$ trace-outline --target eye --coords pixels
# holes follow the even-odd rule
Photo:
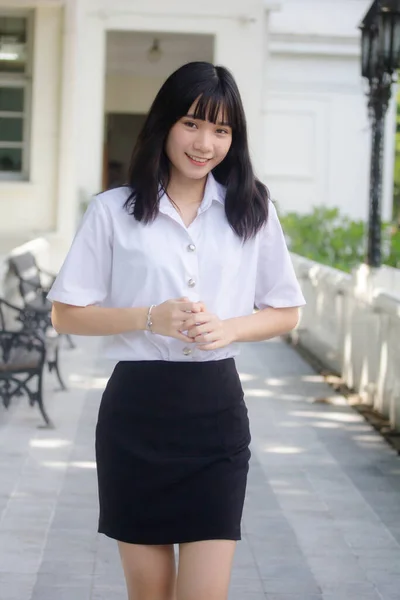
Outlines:
[[[184,121],[183,124],[188,127],[193,129],[197,127],[195,123],[192,121]]]
[[[217,133],[220,134],[229,134],[230,132],[229,130],[225,129],[217,129]]]

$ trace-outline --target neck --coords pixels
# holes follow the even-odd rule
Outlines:
[[[170,179],[167,190],[166,190],[169,197],[175,202],[181,205],[187,205],[200,204],[203,198],[207,179],[207,177],[200,179],[190,179],[183,176],[171,168]]]

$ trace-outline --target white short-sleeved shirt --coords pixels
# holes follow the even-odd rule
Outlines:
[[[255,305],[260,309],[267,307],[298,307],[306,303],[297,280],[274,205],[270,200],[268,222],[255,237],[244,243],[231,228],[226,218],[224,205],[226,189],[209,174],[203,199],[195,219],[187,228],[165,194],[160,201],[160,211],[154,222],[147,225],[137,221],[123,207],[130,192],[128,186],[112,189],[94,197],[85,213],[63,265],[48,295],[49,300],[80,306],[95,304],[106,307],[146,307],[186,295],[191,301],[203,301],[208,311],[224,319],[252,314]],[[182,341],[144,331],[136,331],[105,337],[105,355],[112,360],[151,360],[196,361],[218,360],[235,356],[239,352],[237,343],[214,351],[202,351],[194,344],[187,345]]]

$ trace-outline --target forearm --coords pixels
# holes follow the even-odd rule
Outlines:
[[[235,342],[247,342],[267,340],[287,333],[296,327],[298,322],[299,314],[298,308],[291,308],[266,308],[247,316],[228,319],[229,324],[232,328]]]
[[[114,335],[132,331],[138,331],[146,329],[146,320],[148,308],[109,308],[94,306],[81,307],[68,305],[55,302],[52,309],[52,323],[54,328],[58,333],[65,334],[71,334],[87,336],[103,336]]]

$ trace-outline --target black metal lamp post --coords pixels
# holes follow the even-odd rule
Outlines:
[[[362,76],[369,80],[368,104],[372,125],[372,141],[370,175],[370,193],[367,255],[366,260],[367,264],[373,267],[379,267],[381,263],[381,201],[384,129],[385,117],[391,94],[391,86],[396,77],[396,73],[400,66],[400,0],[374,0],[370,8],[360,26],[362,33],[361,43],[362,59]]]

